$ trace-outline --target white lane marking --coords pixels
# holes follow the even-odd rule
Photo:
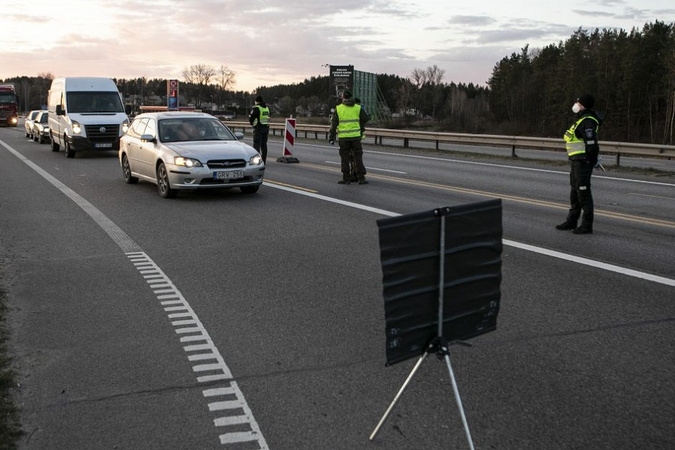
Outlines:
[[[367,169],[370,170],[393,173],[402,174],[407,174],[407,172],[380,168],[377,168],[369,166],[368,165]],[[323,161],[327,164],[340,166],[341,164],[340,162],[332,161]]]
[[[529,171],[547,173],[551,173],[561,175],[569,175],[569,171],[559,171],[547,169],[523,167],[501,164],[472,161],[459,160],[447,158],[425,156],[421,155],[413,155],[401,153],[385,152],[368,150],[364,150],[364,153],[378,154],[382,155],[393,156],[416,159],[423,159],[435,161],[452,162],[452,163],[483,166],[525,171]],[[675,187],[675,184],[645,180],[640,180],[625,178],[620,178],[593,174],[593,178],[636,183]],[[325,148],[325,146],[314,144],[301,144],[307,146],[311,146]]]
[[[225,416],[214,419],[215,427],[225,427],[225,433],[219,435],[221,444],[237,444],[245,442],[256,442],[261,450],[270,450],[243,395],[224,360],[207,331],[190,305],[173,283],[144,251],[113,222],[89,202],[11,147],[0,141],[3,146],[53,185],[84,210],[112,239],[123,251],[153,291],[175,328],[175,333],[181,336],[180,343],[200,342],[195,345],[185,345],[184,350],[188,355],[188,361],[197,362],[193,367],[193,372],[200,375],[196,379],[200,383],[220,382],[223,386],[215,390],[211,388],[202,392],[205,397],[210,397],[207,393],[224,392],[235,398],[230,408],[213,408],[213,403],[208,404],[209,411],[228,411]],[[227,419],[233,411],[245,420],[230,424]],[[241,431],[242,425],[249,425],[250,431]],[[238,425],[232,430],[227,432],[227,426]],[[208,365],[201,361],[209,361]]]
[[[675,280],[630,269],[585,258],[563,253],[509,240],[503,239],[502,241],[504,245],[513,247],[540,254],[605,270],[670,286],[675,286]],[[284,186],[268,183],[264,183],[266,186],[314,198],[328,202],[335,203],[354,208],[390,217],[400,216],[401,214],[346,201],[341,200]]]

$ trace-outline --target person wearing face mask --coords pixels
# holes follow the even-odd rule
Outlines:
[[[570,209],[565,221],[555,227],[559,230],[571,230],[575,234],[591,234],[593,230],[594,209],[591,188],[591,177],[593,168],[598,166],[599,151],[598,136],[598,130],[602,122],[598,114],[592,109],[595,102],[593,96],[585,94],[579,97],[571,109],[577,115],[577,119],[565,133],[564,138],[566,145],[566,149],[571,168],[570,173]],[[582,223],[577,226],[580,217]]]

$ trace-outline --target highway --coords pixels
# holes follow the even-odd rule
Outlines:
[[[175,200],[162,200],[153,184],[125,185],[115,152],[81,153],[73,160],[25,138],[21,126],[0,129],[0,283],[8,293],[10,348],[19,383],[16,394],[25,433],[20,449],[127,449],[160,450],[210,449],[339,450],[375,449],[406,450],[469,448],[445,362],[427,357],[374,441],[368,438],[412,369],[415,359],[385,367],[385,327],[377,219],[501,197],[503,208],[502,296],[496,331],[471,340],[472,347],[450,346],[450,356],[475,449],[521,450],[564,449],[675,449],[675,174],[658,176],[647,172],[594,172],[593,185],[596,213],[593,235],[576,235],[553,228],[567,216],[569,188],[567,167],[543,161],[484,157],[365,145],[369,185],[340,185],[338,148],[316,140],[300,140],[293,151],[300,164],[279,164],[283,143],[271,139],[265,183],[254,196],[233,191],[181,193]]]

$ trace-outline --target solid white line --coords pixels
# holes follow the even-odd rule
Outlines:
[[[569,171],[558,171],[547,169],[521,167],[509,165],[471,161],[459,160],[447,158],[435,157],[388,152],[375,151],[369,150],[364,150],[364,153],[376,154],[406,158],[420,159],[436,161],[450,162],[460,164],[474,165],[510,169],[514,170],[529,171],[547,173],[551,173],[561,175],[569,175]],[[675,187],[675,184],[661,182],[620,178],[594,174],[592,178],[604,179],[625,182]],[[302,144],[307,146],[324,147],[326,146],[312,144]]]
[[[371,170],[400,174],[407,174],[407,172],[387,169],[377,168],[369,166],[366,169]],[[327,164],[340,166],[341,164],[340,162],[332,161],[323,161]]]
[[[629,269],[585,258],[563,253],[509,240],[503,239],[503,244],[509,246],[540,254],[597,268],[605,270],[670,286],[675,286],[675,280]],[[402,214],[341,200],[284,186],[268,183],[264,183],[265,186],[298,194],[324,201],[338,204],[378,214],[389,217],[396,217]]]

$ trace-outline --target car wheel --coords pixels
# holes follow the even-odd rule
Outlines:
[[[257,186],[246,186],[240,187],[240,190],[245,194],[251,194],[256,193],[259,189],[259,185],[255,185]]]
[[[38,141],[38,134],[37,136],[33,130],[31,137],[32,135],[32,140],[36,142]]]
[[[44,138],[41,133],[38,135],[37,142],[40,144],[44,144],[45,142],[44,143]]]
[[[126,154],[125,153],[122,157],[122,166],[123,176],[125,183],[130,184],[135,184],[140,180],[136,177],[132,176],[131,171],[131,170],[128,159]]]
[[[64,147],[65,153],[67,158],[74,158],[75,156],[75,152],[71,147],[67,140],[67,138],[64,143]]]
[[[25,131],[25,137],[29,137],[30,135],[30,134],[26,129]]]
[[[53,152],[57,152],[61,149],[60,148],[59,144],[54,141],[54,136],[53,136],[50,131],[50,147]]]
[[[161,197],[166,198],[175,198],[177,195],[177,190],[171,189],[167,170],[164,164],[161,162],[157,168],[157,181],[158,191]]]

